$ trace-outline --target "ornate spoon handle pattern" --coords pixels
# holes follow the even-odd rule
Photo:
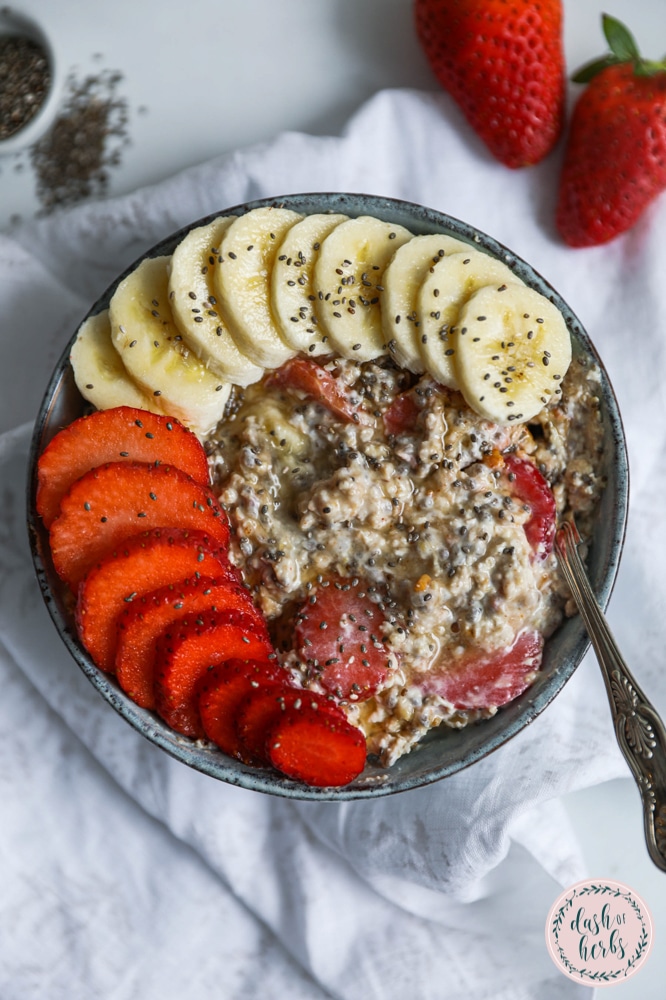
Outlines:
[[[618,744],[637,782],[642,797],[646,841],[650,857],[661,870],[666,871],[666,730],[657,712],[645,696],[625,663],[592,590],[584,567],[577,550],[581,540],[574,522],[562,522],[557,532],[555,546],[560,564],[599,661],[608,694]]]

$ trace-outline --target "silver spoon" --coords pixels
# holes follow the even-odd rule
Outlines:
[[[605,682],[618,744],[637,782],[642,799],[646,842],[651,859],[662,871],[666,871],[666,730],[659,715],[639,687],[628,668],[614,640],[605,617],[594,595],[577,549],[581,541],[575,522],[564,521],[556,532],[555,548],[561,567],[597,656]]]

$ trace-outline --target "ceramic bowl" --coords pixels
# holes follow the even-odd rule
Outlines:
[[[29,463],[28,520],[34,562],[41,589],[56,629],[74,659],[103,698],[135,729],[178,760],[208,775],[243,787],[293,798],[344,800],[381,796],[419,787],[453,774],[490,754],[535,719],[557,695],[585,655],[589,643],[579,616],[567,620],[546,643],[542,668],[531,688],[489,719],[461,730],[441,728],[430,732],[417,748],[387,769],[371,764],[354,782],[340,789],[310,788],[271,771],[244,766],[215,748],[204,746],[175,733],[152,712],[140,708],[126,696],[111,676],[98,670],[77,640],[65,587],[56,575],[50,557],[47,534],[35,511],[36,462],[41,451],[57,430],[83,413],[86,407],[76,387],[68,358],[71,341],[55,368],[37,418]],[[605,434],[603,462],[607,485],[602,495],[589,548],[588,569],[593,588],[602,607],[606,606],[614,584],[623,545],[628,502],[628,468],[625,440],[616,398],[598,354],[576,317],[554,289],[526,263],[498,242],[458,220],[415,204],[372,196],[343,194],[309,194],[262,200],[227,208],[191,225],[203,225],[221,214],[240,214],[262,205],[279,204],[305,214],[330,210],[351,216],[368,215],[403,225],[415,234],[438,232],[459,238],[505,262],[523,281],[551,299],[562,312],[572,337],[574,355],[590,356],[601,370],[601,417]],[[170,255],[186,231],[177,232],[153,248],[147,256]],[[106,307],[122,275],[89,310],[93,315]]]

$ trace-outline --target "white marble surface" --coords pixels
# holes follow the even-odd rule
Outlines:
[[[417,45],[412,26],[410,0],[227,0],[191,0],[186,4],[167,4],[153,0],[117,0],[102,7],[79,0],[20,0],[14,7],[35,17],[51,37],[63,76],[72,71],[79,78],[106,68],[124,74],[118,93],[128,101],[130,145],[125,148],[121,165],[110,176],[110,193],[125,193],[222,152],[269,139],[283,129],[336,134],[348,116],[364,99],[383,87],[435,88],[436,84]],[[666,951],[661,943],[666,923],[666,877],[653,867],[644,848],[639,797],[630,778],[568,796],[565,803],[580,838],[590,875],[619,879],[636,889],[648,903],[654,917],[656,945],[645,968],[627,984],[611,987],[626,1000],[661,1000],[666,979]],[[570,69],[603,51],[599,0],[564,0],[566,53]],[[26,154],[0,158],[0,228],[6,227],[14,214],[29,218],[37,209],[33,174]],[[666,47],[666,3],[662,0],[615,0],[611,12],[630,24],[645,54],[657,59]]]

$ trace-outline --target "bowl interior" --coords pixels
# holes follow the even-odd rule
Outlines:
[[[83,413],[86,406],[76,387],[68,358],[75,331],[48,385],[35,427],[29,464],[28,521],[32,553],[43,597],[57,629],[73,657],[100,694],[139,732],[176,758],[205,774],[243,787],[294,798],[344,800],[390,794],[424,785],[452,774],[486,756],[530,723],[555,697],[580,663],[589,643],[579,616],[567,620],[546,643],[542,668],[532,686],[492,718],[458,731],[440,728],[431,732],[417,748],[387,769],[370,764],[358,779],[341,789],[313,789],[268,770],[250,768],[230,758],[215,748],[203,746],[175,733],[153,713],[140,708],[125,695],[112,676],[99,672],[78,642],[66,590],[52,567],[47,534],[35,510],[36,462],[43,448],[59,429]],[[604,469],[607,485],[603,491],[589,550],[588,573],[601,607],[605,607],[612,591],[623,546],[628,504],[628,466],[624,434],[616,399],[599,356],[575,315],[550,285],[525,262],[491,238],[449,216],[403,201],[353,194],[311,194],[259,200],[230,208],[191,224],[202,225],[221,214],[240,214],[254,208],[276,203],[303,213],[333,211],[353,216],[370,215],[405,226],[416,235],[434,232],[452,235],[503,260],[524,282],[548,297],[561,310],[572,337],[574,356],[593,357],[602,375],[601,414],[604,431]],[[171,254],[186,230],[179,231],[153,248],[147,256]],[[122,274],[89,310],[92,315],[106,308]]]

